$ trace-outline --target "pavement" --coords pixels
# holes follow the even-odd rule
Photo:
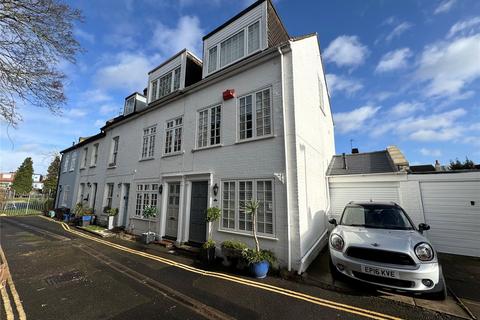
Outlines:
[[[422,297],[409,294],[383,290],[373,286],[367,285],[358,281],[348,281],[334,280],[331,276],[329,268],[330,255],[326,247],[312,263],[303,275],[303,280],[307,283],[328,289],[346,293],[369,295],[391,300],[429,310],[437,311],[464,319],[480,318],[479,308],[480,306],[480,293],[476,288],[480,287],[480,259],[471,257],[443,254],[438,255],[440,259],[449,292],[447,299],[443,301],[424,299]]]
[[[0,305],[0,319],[22,319],[19,309],[23,309],[28,319],[196,319],[322,319],[453,319],[448,315],[371,295],[342,292],[273,277],[257,281],[243,275],[202,269],[197,261],[174,250],[169,250],[156,245],[146,246],[140,243],[118,239],[104,239],[40,217],[0,217],[0,244],[10,271],[12,281],[20,299],[15,300],[11,285],[7,286],[9,299],[3,296]]]

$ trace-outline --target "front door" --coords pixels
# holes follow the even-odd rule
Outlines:
[[[172,238],[177,238],[178,224],[179,206],[180,198],[180,183],[169,183],[167,211],[166,220],[166,225],[165,236]]]
[[[124,184],[124,188],[123,207],[122,226],[127,227],[128,209],[129,194],[130,184]]]
[[[208,181],[202,181],[198,182],[192,182],[191,203],[190,217],[189,236],[189,242],[202,243],[206,241],[207,224],[206,221],[206,214],[208,199]]]

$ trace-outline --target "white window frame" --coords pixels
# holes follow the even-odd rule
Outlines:
[[[111,167],[115,167],[117,166],[118,158],[119,139],[119,136],[117,136],[112,138],[111,151],[110,156],[110,160],[108,166]]]
[[[64,189],[63,193],[62,202],[62,206],[66,206],[68,200],[68,196],[70,189],[70,185],[65,185],[63,189]]]
[[[259,139],[273,136],[274,129],[273,112],[273,91],[271,86],[265,87],[243,95],[238,97],[237,100],[237,142],[241,142]],[[257,133],[257,114],[256,109],[257,107],[256,94],[269,90],[270,110],[269,118],[270,120],[270,133],[259,135]],[[253,97],[252,98],[252,136],[241,138],[241,100],[249,96]]]
[[[207,75],[211,74],[227,67],[239,61],[244,58],[257,52],[262,50],[263,39],[262,34],[262,22],[260,18],[256,20],[240,29],[236,30],[220,41],[215,44],[210,46],[207,50],[205,60],[206,58]],[[234,60],[222,67],[221,67],[220,63],[221,59],[221,44],[228,40],[236,35],[242,31],[244,32],[244,52],[242,56],[238,59]],[[249,27],[259,22],[259,48],[255,50],[250,51],[248,47],[249,42],[248,40],[249,36],[248,31]],[[212,70],[209,70],[210,64],[210,50],[215,47],[217,47],[216,62],[216,68]]]
[[[276,238],[276,221],[275,198],[275,180],[271,178],[249,178],[247,179],[226,179],[221,181],[221,214],[219,226],[218,230],[227,232],[240,233],[248,235],[252,235],[252,230],[244,230],[240,229],[240,221],[239,217],[240,213],[240,182],[252,182],[252,199],[257,199],[258,187],[258,182],[263,182],[268,181],[271,183],[272,205],[271,212],[272,210],[272,233],[267,233],[258,231],[257,233],[261,236],[271,238]],[[235,188],[234,211],[234,228],[228,228],[223,226],[224,218],[224,183],[234,183]],[[257,219],[257,224],[259,222]]]
[[[70,167],[69,172],[70,170],[70,172],[75,170],[76,163],[77,159],[77,153],[76,151],[71,154]]]
[[[159,195],[159,182],[153,183],[137,183],[136,193],[135,198],[135,217],[143,218],[143,211],[146,206],[155,206],[158,211],[160,198]]]
[[[141,155],[140,160],[153,159],[155,154],[155,148],[157,129],[157,125],[152,125],[154,126],[150,126],[143,129],[143,133],[141,145]]]
[[[83,148],[83,155],[81,169],[83,169],[87,167],[88,157],[88,147],[84,147],[86,148]]]
[[[182,115],[166,121],[164,130],[165,136],[163,151],[164,156],[182,153],[183,151],[182,146],[183,148],[183,115]],[[176,143],[178,139],[178,132],[180,137],[180,144],[176,151]],[[180,120],[180,123],[177,121]],[[166,149],[169,148],[169,150]]]
[[[97,165],[98,157],[99,143],[95,143],[93,146],[93,148],[91,156],[90,167],[93,167]]]
[[[104,207],[107,207],[112,208],[113,202],[114,187],[114,183],[107,183],[106,185],[105,196]],[[102,211],[103,213],[103,210]]]
[[[85,183],[80,183],[79,187],[77,203],[83,203],[85,188]]]
[[[221,145],[222,141],[222,122],[223,110],[222,104],[215,104],[208,107],[201,109],[197,111],[196,134],[196,149],[210,148],[209,147]],[[200,135],[203,134],[200,129],[201,114],[205,112],[207,113],[206,130],[206,144],[204,145],[200,143]],[[212,114],[213,110],[219,110],[220,118],[220,122],[218,127],[212,128]],[[212,134],[212,129],[219,130],[219,141],[211,144]]]
[[[135,111],[135,96],[132,96],[125,101],[124,114],[125,115],[132,113]],[[132,103],[131,104],[131,105],[128,104]]]
[[[152,102],[162,98],[177,90],[179,90],[181,86],[181,66],[179,65],[169,71],[163,74],[151,81],[150,86],[151,93],[150,96],[150,102]],[[160,96],[160,80],[170,76],[170,91],[162,96]],[[178,82],[176,82],[175,75],[178,69]]]
[[[68,172],[69,164],[70,154],[66,154],[65,157],[63,165],[63,173],[64,173]]]

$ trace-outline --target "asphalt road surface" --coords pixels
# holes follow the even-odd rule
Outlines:
[[[213,274],[205,274],[193,268],[183,268],[170,261],[167,255],[156,260],[135,248],[135,243],[115,239],[116,246],[94,240],[94,236],[83,237],[76,231],[67,231],[61,224],[34,216],[30,217],[0,217],[0,243],[9,266],[12,281],[16,290],[7,284],[7,294],[0,295],[0,319],[21,319],[22,315],[16,302],[22,306],[27,319],[247,319],[397,319],[447,319],[447,316],[372,296],[348,295],[275,278],[257,282]],[[17,292],[21,301],[16,301],[13,291]]]

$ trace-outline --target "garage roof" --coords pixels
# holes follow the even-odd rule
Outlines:
[[[338,155],[334,155],[327,171],[327,176],[344,175],[363,174],[384,173],[397,172],[398,170],[394,164],[387,150],[379,151],[363,153],[348,154]]]

